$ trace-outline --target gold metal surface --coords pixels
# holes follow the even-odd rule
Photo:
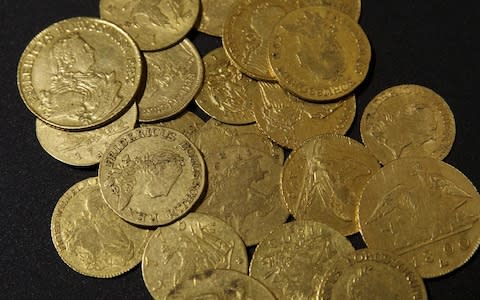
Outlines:
[[[210,35],[220,37],[222,36],[223,28],[226,18],[229,13],[231,8],[236,1],[234,0],[224,0],[220,1],[216,0],[201,0],[201,15],[197,29],[201,32],[206,33]]]
[[[193,142],[196,140],[199,129],[206,123],[202,119],[195,114],[189,111],[185,111],[173,119],[161,122],[151,123],[144,123],[140,124],[140,127],[144,127],[153,125],[154,126],[160,126],[170,128],[178,131],[184,135]]]

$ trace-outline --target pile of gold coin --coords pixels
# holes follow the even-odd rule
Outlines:
[[[84,17],[73,18],[55,23],[38,34],[25,49],[18,67],[18,87],[25,104],[37,118],[36,131],[40,144],[53,157],[71,166],[98,166],[98,177],[85,179],[71,187],[58,201],[51,220],[52,241],[60,257],[72,269],[87,276],[106,278],[117,276],[141,264],[144,284],[154,299],[427,299],[423,278],[439,277],[460,267],[473,255],[480,243],[480,196],[470,181],[457,169],[441,161],[449,153],[455,138],[454,117],[445,101],[431,89],[412,84],[391,87],[378,94],[368,105],[361,119],[362,143],[345,136],[356,116],[355,90],[368,74],[371,52],[368,38],[357,22],[360,15],[360,0],[245,0],[235,1],[181,0],[100,0],[100,19]],[[222,39],[224,45],[201,58],[195,46],[184,36],[194,28]],[[360,232],[368,248],[355,251],[346,236]],[[185,108],[193,101],[211,118],[206,122]],[[247,256],[246,246],[256,246],[252,259]]]

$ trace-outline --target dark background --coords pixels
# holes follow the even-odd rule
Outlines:
[[[24,105],[17,91],[16,70],[19,57],[30,40],[39,32],[52,23],[72,16],[98,16],[98,0],[0,0],[0,167],[0,297],[4,299],[30,299],[95,298],[148,299],[149,295],[143,283],[139,267],[115,279],[93,279],[77,274],[65,265],[54,250],[50,235],[50,218],[57,200],[70,186],[84,178],[96,175],[96,169],[82,169],[70,167],[55,160],[42,150],[35,137],[34,117]],[[359,117],[370,99],[384,89],[393,85],[408,83],[424,85],[436,91],[446,99],[455,115],[457,130],[456,142],[446,161],[461,170],[476,186],[480,186],[479,156],[480,144],[477,134],[479,116],[478,93],[480,66],[478,59],[480,48],[478,40],[480,25],[480,1],[463,1],[371,0],[364,1],[360,23],[369,37],[373,50],[371,72],[364,84],[357,90],[358,108],[357,117],[349,135],[359,140]],[[480,256],[477,252],[467,264],[451,274],[435,279],[425,281],[430,299],[480,299]],[[189,37],[194,41],[202,55],[220,45],[220,41],[193,31]]]

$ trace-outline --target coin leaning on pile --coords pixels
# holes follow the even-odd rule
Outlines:
[[[480,196],[471,182],[459,171],[441,161],[451,149],[455,136],[455,120],[445,101],[431,89],[412,84],[390,87],[370,101],[361,119],[362,144],[346,136],[356,114],[355,88],[367,77],[371,52],[368,38],[359,25],[360,0],[329,1],[317,0],[265,0],[225,1],[220,5],[207,0],[157,1],[100,0],[100,16],[106,20],[91,18],[71,18],[51,25],[32,40],[21,57],[18,69],[18,85],[22,99],[36,117],[37,138],[44,149],[56,159],[73,166],[99,165],[98,176],[74,184],[58,201],[51,220],[52,241],[62,260],[75,271],[88,276],[104,278],[120,275],[141,262],[146,290],[156,299],[185,299],[207,295],[224,299],[359,299],[427,299],[422,278],[441,276],[461,266],[474,254],[480,243]],[[210,35],[223,36],[223,47],[214,50],[201,59],[195,46],[185,36],[194,26]],[[346,236],[359,231],[370,249],[355,251]],[[185,108],[192,102],[212,118],[207,123]],[[258,245],[250,262],[245,247]],[[293,150],[285,161],[284,148]],[[290,213],[294,221],[286,222]]]

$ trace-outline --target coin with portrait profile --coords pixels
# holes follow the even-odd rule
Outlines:
[[[178,131],[164,127],[154,126],[147,126],[129,131],[116,139],[108,148],[99,165],[99,178],[102,195],[110,208],[122,218],[132,223],[147,226],[155,226],[169,223],[184,215],[199,198],[203,191],[205,183],[205,168],[203,159],[200,153],[190,140]]]

